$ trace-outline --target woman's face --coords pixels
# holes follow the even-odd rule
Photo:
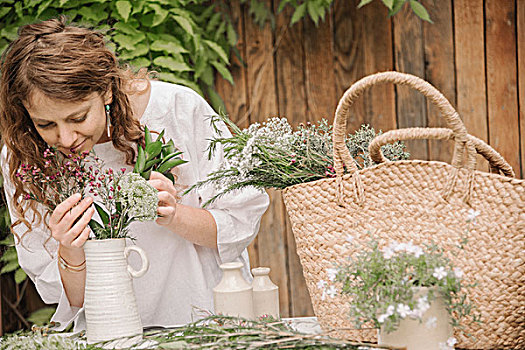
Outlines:
[[[64,154],[68,154],[73,152],[78,153],[91,150],[96,143],[103,142],[109,140],[107,136],[105,105],[111,103],[111,98],[107,96],[103,97],[96,93],[92,93],[85,100],[77,102],[73,102],[51,99],[44,95],[41,91],[35,90],[32,94],[29,103],[24,103],[25,107],[29,114],[37,131],[45,142],[50,146],[54,146]]]

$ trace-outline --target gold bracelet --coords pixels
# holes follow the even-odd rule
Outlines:
[[[73,265],[69,264],[58,252],[58,262],[60,267],[64,270],[72,272],[80,272],[86,269],[86,261],[85,259],[80,265]]]

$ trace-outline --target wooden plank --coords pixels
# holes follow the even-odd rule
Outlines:
[[[247,82],[248,98],[250,103],[246,116],[251,123],[265,121],[268,117],[278,115],[278,102],[276,92],[276,85],[274,59],[273,33],[268,23],[262,28],[254,22],[250,14],[244,10],[247,72]],[[286,265],[286,248],[284,241],[286,231],[283,214],[282,200],[278,191],[269,190],[270,200],[270,206],[263,216],[256,244],[258,259],[257,264],[252,263],[252,267],[261,266],[271,267],[270,278],[280,287],[280,309],[282,318],[289,316],[288,279]],[[271,1],[265,0],[264,4],[271,10]]]
[[[365,20],[363,13],[371,4],[366,6],[360,10],[357,9],[358,0],[335,0],[333,10],[334,35],[333,39],[334,47],[335,94],[337,98],[341,98],[344,92],[356,81],[365,76],[364,56],[365,34]],[[365,102],[363,98],[359,98],[354,104],[350,110],[347,119],[347,128],[348,132],[352,132],[360,128],[361,125],[367,122],[365,111]]]
[[[336,108],[337,98],[335,92],[334,80],[332,39],[332,20],[330,15],[326,15],[324,22],[319,22],[318,28],[309,18],[303,21],[304,27],[304,41],[306,69],[305,70],[306,96],[308,104],[307,116],[307,120],[311,122],[315,122],[325,118],[332,120]]]
[[[454,54],[454,42],[452,8],[451,0],[441,0],[438,5],[432,0],[424,0],[422,3],[428,11],[433,23],[423,22],[424,47],[426,67],[426,80],[433,85],[455,106],[456,104]],[[453,154],[453,143],[449,141],[431,140],[429,143],[429,159],[447,162],[451,162]],[[433,127],[446,127],[446,123],[438,108],[427,100],[427,118],[428,126]]]
[[[484,37],[484,15],[483,0],[454,0],[454,7],[455,54],[456,70],[457,110],[469,133],[483,140],[488,142],[488,119],[487,114],[485,62]],[[488,163],[479,156],[477,168],[483,171],[488,171]]]
[[[518,80],[519,102],[519,112],[520,134],[519,136],[521,141],[520,147],[521,153],[521,178],[525,178],[525,1],[517,1],[517,30],[518,38],[517,36],[518,58]]]
[[[388,11],[384,5],[377,1],[368,5],[357,11],[360,16],[364,19],[363,43],[364,59],[364,73],[367,75],[383,71],[389,71],[394,69],[394,65],[392,47],[392,22],[388,16]],[[365,105],[365,122],[369,124],[378,131],[381,130],[385,131],[397,128],[396,113],[395,88],[392,84],[382,84],[371,89],[364,93],[363,98]]]
[[[519,171],[520,167],[519,146],[520,148],[519,132],[517,84],[516,33],[516,20],[515,2],[511,0],[501,0],[499,1],[486,1],[485,6],[486,50],[487,64],[487,89],[488,105],[489,139],[490,143],[509,163],[515,169]]]
[[[248,126],[248,119],[241,120],[246,114],[248,99],[246,88],[246,70],[242,63],[236,55],[232,53],[230,56],[230,71],[234,81],[234,85],[232,85],[219,74],[216,74],[216,80],[215,84],[216,90],[223,100],[225,104],[226,110],[230,119],[235,122],[238,126],[243,128]],[[244,26],[241,5],[239,0],[233,0],[226,8],[232,21],[232,24],[238,34],[238,41],[236,46],[241,56],[242,60],[245,60],[246,54],[244,30]]]
[[[306,122],[306,113],[307,107],[304,72],[305,68],[303,40],[303,23],[299,22],[291,27],[289,25],[293,12],[292,8],[287,8],[276,18],[276,53],[275,58],[278,89],[279,115],[285,118],[295,127],[300,123]],[[287,264],[288,292],[281,289],[281,294],[287,292],[289,299],[289,316],[293,317],[313,315],[313,309],[302,271],[302,267],[295,249],[295,242],[284,204],[283,205],[283,218],[286,230],[283,236],[286,247]],[[279,6],[274,1],[274,10]]]
[[[413,74],[421,78],[425,79],[424,61],[423,38],[422,22],[412,11],[410,7],[407,3],[400,12],[393,17],[395,66],[397,71]],[[425,98],[418,92],[405,86],[396,86],[397,102],[397,124],[399,128],[414,127],[427,127],[426,106]],[[415,141],[407,141],[406,143],[412,159],[428,159],[428,141],[421,140]]]

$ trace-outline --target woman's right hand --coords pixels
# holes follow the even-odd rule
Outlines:
[[[60,243],[60,252],[67,252],[66,255],[72,259],[73,265],[77,259],[82,259],[83,255],[82,247],[89,237],[90,231],[88,224],[94,213],[94,208],[90,207],[93,202],[93,198],[87,197],[80,201],[81,195],[77,193],[71,196],[58,205],[54,210],[49,221],[49,226],[51,230],[52,237]]]

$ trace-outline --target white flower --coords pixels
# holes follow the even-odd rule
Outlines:
[[[463,276],[464,275],[462,270],[459,268],[454,268],[453,271],[456,278],[461,279]]]
[[[128,212],[128,215],[139,221],[148,221],[153,220],[157,217],[158,195],[157,197],[158,190],[149,184],[140,174],[134,173],[129,173],[124,175],[119,182],[121,189],[117,194],[118,198],[117,199]]]
[[[425,325],[425,326],[427,329],[431,329],[436,328],[437,324],[437,318],[435,317],[429,317],[426,322]]]
[[[330,298],[334,298],[337,294],[337,290],[335,286],[330,286],[326,292],[326,293]]]
[[[337,273],[337,269],[333,268],[328,268],[327,270],[326,268],[327,275],[328,273],[328,278],[331,282],[335,281]]]
[[[389,316],[394,314],[395,309],[394,305],[390,305],[390,307],[389,305],[386,311],[386,315],[387,313]]]
[[[393,257],[394,253],[394,251],[389,247],[387,247],[382,250],[383,254],[383,257],[386,259],[391,259]]]
[[[471,208],[468,212],[467,219],[468,221],[475,222],[477,217],[478,216],[480,215],[480,211],[475,210]]]
[[[435,268],[434,271],[433,276],[440,280],[443,278],[447,276],[447,271],[446,273],[445,267],[437,267],[439,268]]]
[[[397,309],[397,313],[402,317],[400,318],[405,318],[406,316],[410,314],[411,310],[409,306],[404,304],[398,304]]]
[[[345,237],[346,242],[348,243],[352,243],[354,239],[355,238],[351,235],[349,234],[348,233]]]
[[[452,337],[450,337],[447,341],[447,345],[451,347],[453,347],[457,342],[456,338]]]
[[[439,343],[439,349],[442,350],[454,350],[454,346],[457,342],[457,340],[453,337],[452,337],[448,339],[446,343]]]
[[[377,321],[380,323],[384,323],[385,319],[389,317],[391,315],[386,314],[382,314],[378,316]]]
[[[317,282],[317,288],[320,289],[325,289],[328,283],[326,281],[322,280],[321,280]]]

